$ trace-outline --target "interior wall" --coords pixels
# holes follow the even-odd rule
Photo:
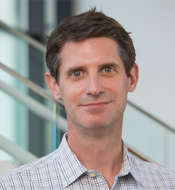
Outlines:
[[[139,83],[135,92],[128,95],[128,99],[139,106],[166,123],[175,128],[175,119],[174,115],[175,111],[175,83],[174,85],[175,77],[174,73],[175,67],[175,62],[174,58],[175,50],[175,40],[174,36],[175,32],[175,21],[174,23],[175,13],[174,9],[175,5],[175,0],[169,1],[162,1],[158,0],[154,1],[137,1],[129,0],[131,1],[103,0],[99,1],[99,0],[84,0],[80,1],[74,1],[74,9],[73,14],[78,14],[90,9],[90,7],[96,6],[98,10],[102,10],[107,15],[117,20],[128,32],[132,32],[131,36],[134,42],[137,56],[136,57],[136,63],[139,65],[140,75]]]

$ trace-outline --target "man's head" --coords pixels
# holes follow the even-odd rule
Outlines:
[[[47,66],[49,70],[52,77],[54,77],[58,84],[59,81],[59,69],[61,62],[62,64],[61,53],[62,49],[66,43],[71,41],[78,42],[82,41],[88,38],[101,37],[105,37],[113,39],[118,45],[118,51],[119,55],[123,62],[125,70],[127,77],[129,77],[130,71],[133,66],[135,62],[135,55],[136,57],[135,51],[132,40],[129,35],[121,25],[117,21],[112,18],[108,17],[101,12],[96,12],[96,8],[84,13],[70,17],[66,19],[61,23],[57,29],[52,32],[48,41],[47,46],[47,51],[46,58]]]
[[[115,129],[118,122],[118,134],[121,134],[121,129],[123,118],[123,112],[124,112],[127,100],[127,93],[135,90],[138,79],[138,66],[134,63],[135,59],[135,52],[132,41],[127,32],[123,29],[119,23],[101,13],[95,12],[95,8],[94,10],[84,13],[80,15],[71,17],[61,23],[58,29],[53,32],[48,42],[47,51],[47,62],[50,72],[46,72],[46,80],[48,85],[56,99],[62,98],[67,113],[68,125],[68,129],[74,128],[74,131],[89,129]]]

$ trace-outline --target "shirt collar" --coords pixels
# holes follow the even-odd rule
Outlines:
[[[62,141],[58,149],[58,157],[60,166],[61,174],[61,178],[63,185],[64,188],[69,185],[73,182],[79,177],[86,172],[87,172],[87,170],[81,163],[76,156],[71,150],[69,147],[66,139],[67,133],[63,136],[63,137]],[[125,144],[123,142],[123,162],[122,167],[118,175],[118,177],[121,177],[129,174],[130,173],[135,180],[140,183],[141,183],[141,178],[139,174],[139,169],[138,171],[137,167],[132,160],[128,152],[128,150]]]
[[[123,141],[123,162],[122,167],[118,176],[119,177],[127,175],[130,173],[135,180],[140,183],[141,183],[141,177],[139,173],[139,171],[136,165],[133,161],[131,156],[129,154],[127,147],[124,143]]]
[[[73,182],[84,173],[88,170],[81,164],[81,163],[76,156],[71,150],[68,145],[66,138],[67,132],[63,137],[62,141],[58,149],[58,158],[60,166],[61,174],[61,178],[63,185],[64,188],[69,185]]]

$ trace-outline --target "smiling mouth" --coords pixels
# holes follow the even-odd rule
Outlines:
[[[82,106],[89,108],[98,108],[103,107],[110,103],[111,102],[98,102],[96,103],[91,103],[83,105]]]

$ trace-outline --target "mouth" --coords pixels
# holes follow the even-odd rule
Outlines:
[[[91,108],[95,109],[96,108],[100,108],[104,107],[110,103],[111,102],[93,102],[95,103],[90,103],[82,105],[83,107],[87,108]]]

